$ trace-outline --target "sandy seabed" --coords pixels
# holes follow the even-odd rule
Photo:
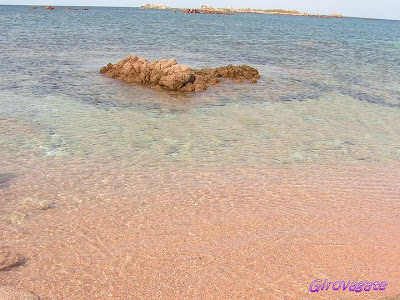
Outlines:
[[[325,299],[377,299],[400,294],[400,164],[390,162],[327,166],[303,165],[283,167],[234,168],[221,170],[217,168],[177,169],[154,171],[122,171],[110,162],[90,168],[79,161],[61,158],[50,165],[45,160],[26,165],[27,173],[3,173],[0,188],[0,246],[21,254],[27,259],[24,265],[0,272],[0,285],[10,285],[34,292],[43,299]],[[331,290],[317,293],[309,293],[309,286],[314,279],[354,281],[385,281],[389,283],[385,290],[357,293]],[[52,205],[42,207],[36,204],[41,201],[54,201]],[[3,164],[5,170],[10,169],[11,164],[4,157]]]

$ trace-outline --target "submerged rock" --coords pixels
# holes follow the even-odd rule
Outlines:
[[[27,216],[25,213],[17,211],[16,211],[12,213],[11,213],[9,217],[12,224],[20,224],[24,221]]]
[[[28,198],[24,198],[24,203],[25,203],[30,206],[31,206],[36,209],[41,210],[47,210],[55,207],[55,201],[47,199],[45,199],[26,197]]]
[[[202,10],[198,9],[182,9],[181,11],[182,13],[191,14],[201,14],[202,12]]]
[[[41,299],[38,296],[31,292],[27,291],[11,286],[1,286],[0,289],[0,299],[5,300],[37,300]]]
[[[25,258],[21,255],[20,254],[3,249],[0,248],[0,271],[6,271],[10,269],[21,265],[25,263]],[[0,299],[4,299],[2,298],[0,297]]]
[[[215,85],[219,83],[221,78],[228,78],[240,80],[246,79],[255,84],[260,76],[256,69],[246,65],[236,66],[230,65],[223,67],[208,69],[202,69],[196,70],[184,65],[180,65],[175,59],[155,61],[151,62],[144,58],[140,58],[136,56],[128,56],[116,64],[109,63],[107,66],[101,68],[100,72],[111,78],[115,78],[130,83],[141,83],[156,86],[160,86],[168,90],[181,91],[203,91],[207,89],[209,85]]]

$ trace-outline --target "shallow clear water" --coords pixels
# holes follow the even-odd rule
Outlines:
[[[230,16],[173,14],[169,11],[143,10],[132,8],[92,8],[88,11],[55,11],[31,10],[25,6],[0,6],[0,59],[2,63],[0,87],[0,154],[17,168],[21,158],[54,160],[63,157],[83,158],[89,165],[99,163],[106,157],[125,167],[140,168],[189,167],[213,165],[254,165],[311,163],[328,164],[365,161],[400,160],[400,21],[354,19],[325,19],[301,17],[243,14]],[[259,68],[262,78],[256,85],[228,83],[203,93],[177,94],[133,84],[128,85],[102,76],[99,72],[100,66],[123,59],[128,54],[134,54],[151,59],[173,58],[192,67],[212,67],[229,64],[247,64]]]
[[[324,19],[304,17],[243,14],[237,15],[194,15],[129,8],[91,8],[87,11],[31,10],[26,6],[0,6],[0,248],[26,257],[25,264],[0,273],[0,299],[2,285],[10,285],[33,291],[44,299],[184,299],[200,298],[309,299],[308,285],[316,278],[342,280],[388,280],[388,290],[354,295],[354,299],[373,298],[399,294],[400,214],[400,21],[353,19]],[[194,68],[246,63],[257,68],[263,76],[257,84],[226,82],[203,93],[184,94],[133,84],[127,84],[102,76],[98,70],[109,62],[117,62],[130,53],[151,59],[173,58]],[[319,299],[347,298],[352,300],[353,295],[333,292]]]

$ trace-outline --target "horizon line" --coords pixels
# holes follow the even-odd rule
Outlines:
[[[28,7],[35,6],[44,6],[65,7],[84,7],[115,8],[140,8],[143,6],[127,6],[105,5],[100,5],[102,6],[94,5],[65,5],[43,4],[4,4],[0,3],[0,6],[30,6]],[[400,21],[400,19],[388,19],[384,18],[368,17],[348,16],[344,15],[344,18],[354,18],[359,19],[374,20],[395,21]],[[165,9],[165,10],[182,9],[184,8],[174,7],[169,8],[171,9]],[[258,9],[261,10],[279,10],[279,8],[274,8],[276,9]],[[197,8],[198,10],[198,7],[184,7],[187,8]],[[164,9],[149,9],[152,10],[162,10]],[[322,14],[321,15],[327,16],[329,15]],[[251,14],[258,14],[256,13],[248,13]],[[290,9],[291,10],[298,10],[296,9]],[[289,10],[289,9],[285,9],[285,10]],[[249,8],[252,9],[254,8]],[[308,12],[303,12],[306,13]],[[275,14],[270,14],[273,15]]]

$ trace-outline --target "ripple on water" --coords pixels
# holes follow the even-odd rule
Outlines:
[[[1,284],[30,289],[44,298],[87,299],[124,298],[194,298],[206,295],[216,298],[308,298],[307,287],[316,277],[337,278],[387,279],[394,288],[399,286],[399,194],[398,175],[400,156],[399,23],[381,20],[303,18],[246,14],[230,16],[189,15],[127,8],[91,8],[86,12],[30,10],[26,7],[0,6],[0,62],[0,221],[0,246],[27,258],[23,265],[0,272]],[[231,81],[202,93],[175,93],[136,84],[125,84],[98,74],[100,66],[123,59],[129,53],[150,59],[175,58],[181,63],[196,68],[245,63],[257,68],[263,76],[256,85]],[[290,282],[290,289],[282,289]]]

